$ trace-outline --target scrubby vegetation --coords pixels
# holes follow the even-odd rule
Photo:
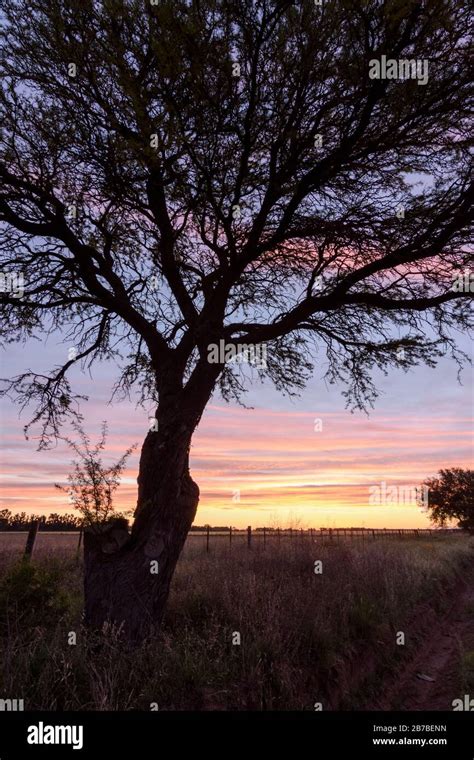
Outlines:
[[[361,705],[372,696],[377,668],[387,674],[405,654],[395,643],[395,632],[415,626],[417,605],[429,605],[440,612],[448,605],[452,586],[472,568],[473,540],[467,536],[398,541],[340,542],[330,546],[302,541],[250,551],[243,546],[215,546],[208,555],[199,539],[189,540],[174,580],[170,602],[162,630],[148,638],[137,650],[126,647],[116,629],[99,636],[82,628],[82,563],[69,548],[53,553],[41,548],[30,564],[16,562],[14,553],[0,552],[0,642],[2,649],[1,696],[24,697],[26,709],[77,710],[152,710],[212,709],[247,710],[312,710],[318,701],[327,709]],[[363,677],[352,678],[358,662],[366,661],[368,653],[374,661]],[[314,573],[316,559],[322,561],[322,573]],[[469,659],[464,666],[465,677],[471,669]]]

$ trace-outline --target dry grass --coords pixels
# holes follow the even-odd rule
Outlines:
[[[358,684],[341,698],[341,687],[347,667],[383,641],[383,669],[395,665],[400,654],[395,642],[395,631],[405,630],[418,603],[440,608],[448,601],[448,591],[473,560],[473,540],[466,537],[377,541],[370,543],[336,543],[330,546],[297,541],[248,551],[244,546],[215,542],[209,555],[199,539],[190,539],[177,570],[163,630],[136,651],[127,651],[113,633],[99,639],[81,628],[82,589],[81,568],[75,557],[76,538],[58,536],[56,542],[39,546],[30,567],[14,564],[19,552],[10,544],[0,554],[0,644],[2,648],[1,697],[24,698],[26,709],[77,710],[149,710],[152,702],[162,710],[202,709],[311,710],[315,702],[322,702],[324,709],[357,705],[364,701],[364,685]],[[323,560],[323,574],[314,574],[314,560]],[[68,644],[68,632],[77,632],[77,645]],[[241,634],[241,646],[232,644],[235,631]]]

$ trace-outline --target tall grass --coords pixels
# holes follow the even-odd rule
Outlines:
[[[0,645],[3,651],[0,678],[1,698],[24,698],[26,709],[61,710],[149,710],[152,703],[161,710],[312,710],[319,701],[325,710],[360,705],[374,686],[348,676],[369,655],[383,670],[394,666],[401,655],[396,642],[396,631],[409,630],[418,604],[439,610],[448,605],[451,587],[473,564],[473,539],[456,536],[429,540],[377,541],[367,544],[336,542],[333,546],[294,541],[249,551],[243,546],[215,546],[208,555],[199,543],[188,542],[174,580],[168,609],[162,630],[133,652],[124,646],[115,630],[101,636],[85,631],[81,624],[82,596],[81,563],[70,553],[39,551],[30,566],[14,563],[12,553],[0,554]],[[322,574],[314,574],[314,561],[322,560]],[[69,644],[71,631],[77,634],[77,644]]]

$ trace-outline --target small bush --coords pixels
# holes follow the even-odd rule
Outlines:
[[[65,614],[69,607],[68,597],[63,588],[63,577],[59,567],[33,564],[29,562],[22,561],[10,567],[0,581],[0,627],[3,636],[7,631],[12,634],[12,628],[19,629],[48,627],[56,624],[58,618]]]

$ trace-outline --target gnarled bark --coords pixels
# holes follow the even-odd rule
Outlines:
[[[167,426],[158,432],[149,432],[142,448],[139,476],[139,495],[135,521],[130,536],[125,526],[115,523],[99,531],[90,529],[85,533],[84,548],[85,620],[87,625],[101,630],[106,622],[121,626],[127,639],[136,640],[160,625],[168,596],[172,577],[189,530],[195,517],[200,490],[189,474],[188,463],[190,439],[190,429],[184,425]]]
[[[159,383],[159,406],[156,413],[158,429],[147,434],[142,448],[138,480],[138,502],[131,534],[122,526],[112,525],[99,532],[88,531],[84,537],[85,620],[87,625],[101,629],[106,622],[121,626],[128,640],[138,640],[161,624],[175,568],[196,514],[200,490],[189,474],[189,453],[192,436],[212,392],[220,367],[208,364],[205,359],[200,361],[184,389],[182,382],[182,368],[163,367],[164,380]]]

